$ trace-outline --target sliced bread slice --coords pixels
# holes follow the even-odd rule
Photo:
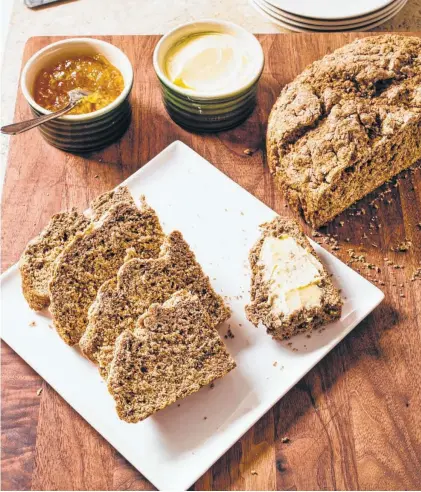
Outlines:
[[[126,329],[133,329],[137,318],[146,311],[153,302],[162,303],[178,290],[187,289],[193,293],[198,295],[209,316],[211,326],[215,326],[230,317],[230,310],[226,305],[222,297],[215,292],[190,248],[179,231],[174,231],[165,238],[158,258],[146,259],[133,258],[128,261],[121,267],[117,275],[117,280],[110,280],[103,285],[89,311],[89,323],[87,329],[80,342],[81,349],[85,356],[98,363],[100,367],[101,374],[106,378],[108,365],[112,360],[115,341],[119,334]]]
[[[82,233],[77,235],[56,260],[52,277],[49,287],[51,300],[50,310],[52,314],[56,330],[66,343],[70,345],[77,343],[85,331],[87,324],[88,309],[95,298],[100,287],[105,281],[115,276],[119,268],[123,264],[127,248],[134,248],[138,257],[147,258],[158,256],[163,237],[163,233],[156,214],[142,198],[142,205],[140,211],[133,203],[122,202],[116,203],[102,216],[100,220],[94,223]]]
[[[252,249],[249,258],[252,272],[251,293],[251,302],[246,308],[247,317],[256,326],[260,322],[266,327],[269,334],[280,340],[288,338],[300,332],[305,332],[340,318],[342,302],[339,292],[334,286],[329,275],[320,261],[310,243],[295,221],[277,217],[271,222],[261,225],[262,235]]]
[[[92,201],[90,205],[93,220],[99,220],[101,216],[117,203],[124,202],[134,204],[135,203],[131,194],[129,190],[126,186],[121,186],[114,190],[109,191],[104,193]]]
[[[65,212],[57,214],[52,217],[47,225],[38,236],[29,242],[20,259],[19,266],[22,282],[23,293],[31,309],[39,311],[49,306],[50,300],[48,285],[51,278],[54,262],[66,246],[74,237],[76,233],[82,231],[89,225],[90,221],[85,217],[74,209],[69,212]]]
[[[64,248],[74,237],[77,232],[81,232],[90,224],[90,220],[74,208],[69,212],[65,212],[54,215],[41,233],[28,244],[20,260],[20,269],[24,296],[32,309],[39,310],[46,308],[50,302],[48,287],[51,278],[54,262]],[[116,203],[124,201],[134,203],[133,199],[127,187],[124,186],[101,195],[91,202],[92,219],[97,220],[112,206]]]
[[[118,288],[117,275],[115,277],[105,282],[100,288],[95,299],[89,309],[88,314],[88,322],[86,330],[80,339],[79,344],[82,354],[93,362],[99,365],[99,370],[103,378],[106,379],[109,365],[112,359],[116,340],[119,334],[128,329],[133,330],[136,322],[145,309],[141,304],[138,310],[136,303],[130,303],[126,297],[125,292]]]
[[[126,330],[118,338],[108,380],[108,388],[116,403],[117,413],[122,420],[133,423],[140,421],[178,400],[191,394],[218,378],[223,377],[237,365],[226,349],[217,331],[212,326],[211,321],[199,297],[186,291],[179,291],[163,304],[152,304],[147,311],[140,317],[135,331]]]

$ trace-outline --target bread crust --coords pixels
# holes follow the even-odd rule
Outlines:
[[[120,187],[102,194],[93,200],[90,205],[91,217],[94,221],[98,220],[114,205],[121,202],[128,203],[135,205],[133,198],[127,186],[120,186]]]

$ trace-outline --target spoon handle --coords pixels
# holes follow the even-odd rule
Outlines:
[[[75,102],[71,102],[59,111],[53,113],[28,120],[17,123],[4,126],[0,128],[0,132],[3,134],[14,135],[21,133],[36,127],[46,122],[59,117],[65,114],[71,110],[76,104]]]

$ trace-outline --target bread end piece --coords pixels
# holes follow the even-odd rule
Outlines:
[[[251,302],[246,307],[246,317],[256,326],[261,322],[266,328],[268,333],[274,338],[280,340],[287,339],[301,332],[306,332],[339,319],[341,315],[342,301],[339,292],[333,284],[329,275],[322,264],[321,280],[319,286],[322,291],[320,305],[314,307],[298,309],[287,315],[274,313],[269,297],[269,287],[267,282],[263,280],[262,267],[259,262],[260,254],[265,238],[271,236],[277,238],[283,235],[292,236],[296,243],[321,262],[310,243],[296,222],[288,219],[277,217],[272,222],[261,225],[262,235],[250,252],[249,259],[252,272],[251,291]]]

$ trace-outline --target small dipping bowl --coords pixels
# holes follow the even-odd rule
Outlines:
[[[33,89],[36,78],[42,69],[69,56],[85,55],[92,56],[98,54],[102,55],[121,72],[124,80],[124,88],[120,95],[110,104],[96,111],[90,113],[73,115],[66,115],[46,123],[38,127],[45,140],[53,146],[66,151],[77,153],[82,153],[95,151],[105,147],[120,138],[129,126],[131,117],[131,111],[128,99],[133,83],[133,69],[127,56],[115,46],[106,42],[90,38],[73,38],[53,43],[40,50],[31,57],[24,67],[21,78],[21,89],[35,116],[39,116],[53,113],[35,102],[33,95]]]
[[[257,85],[264,67],[264,56],[262,48],[256,37],[241,27],[231,22],[212,20],[203,20],[184,24],[167,33],[158,43],[153,53],[153,65],[161,85],[164,105],[171,118],[179,125],[193,132],[217,132],[230,129],[238,125],[252,113],[256,103]],[[219,33],[232,35],[236,38],[247,53],[251,66],[246,77],[234,90],[230,89],[226,92],[210,93],[199,92],[191,89],[178,86],[169,79],[166,68],[167,57],[171,49],[178,43],[193,35]]]

